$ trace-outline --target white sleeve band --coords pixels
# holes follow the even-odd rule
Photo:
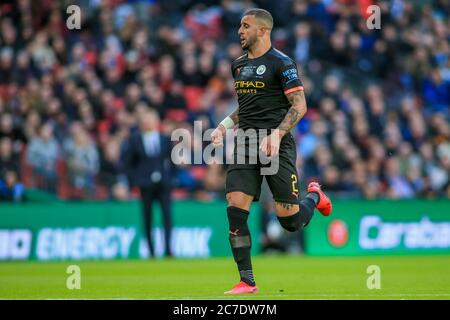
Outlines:
[[[227,117],[219,123],[221,124],[227,129],[229,129],[234,128],[235,124],[233,120],[228,116],[229,117]]]

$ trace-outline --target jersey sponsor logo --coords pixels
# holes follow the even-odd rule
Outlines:
[[[244,81],[240,80],[242,81],[235,81],[235,87],[237,95],[242,94],[257,94],[258,90],[256,89],[260,89],[265,87],[265,83],[261,81]]]
[[[235,81],[235,89],[254,88],[263,88],[265,87],[265,83],[261,81]]]
[[[292,69],[285,70],[282,74],[285,79],[286,83],[284,84],[287,84],[298,79],[297,69],[295,68],[290,68]]]
[[[286,70],[282,73],[284,77],[285,76],[288,76],[293,74],[297,74],[297,70],[296,68],[293,68]]]
[[[256,73],[257,75],[261,75],[264,74],[265,70],[266,72],[266,67],[265,65],[261,65],[257,67]]]

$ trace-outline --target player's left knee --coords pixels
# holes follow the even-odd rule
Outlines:
[[[299,230],[303,228],[305,224],[304,223],[301,218],[300,212],[298,212],[294,214],[289,216],[283,217],[277,217],[280,223],[283,228],[290,232],[294,232]]]

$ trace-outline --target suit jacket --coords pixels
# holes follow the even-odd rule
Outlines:
[[[141,132],[137,131],[130,136],[123,149],[123,158],[124,170],[132,186],[145,187],[149,187],[162,184],[162,185],[171,187],[171,162],[170,158],[171,152],[171,144],[169,138],[160,134],[159,139],[159,150],[156,154],[148,155],[144,146],[143,136]]]

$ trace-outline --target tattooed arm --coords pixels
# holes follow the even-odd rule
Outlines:
[[[305,114],[307,110],[307,107],[302,84],[298,75],[298,71],[294,62],[286,65],[284,60],[284,65],[279,74],[282,86],[286,96],[291,106],[279,126],[268,136],[264,137],[260,145],[261,151],[268,156],[274,156],[278,154],[280,146],[281,140],[300,120]],[[286,85],[290,83],[289,87]]]
[[[289,109],[280,125],[278,126],[280,138],[284,136],[287,133],[302,119],[305,114],[307,110],[306,100],[304,94],[304,90],[297,90],[286,95],[292,107]]]
[[[262,152],[269,156],[273,156],[278,154],[280,145],[281,138],[293,128],[305,114],[307,110],[306,102],[303,90],[297,90],[287,95],[288,100],[291,104],[291,107],[288,111],[283,120],[276,130],[272,134],[268,136],[263,138],[260,148]]]

